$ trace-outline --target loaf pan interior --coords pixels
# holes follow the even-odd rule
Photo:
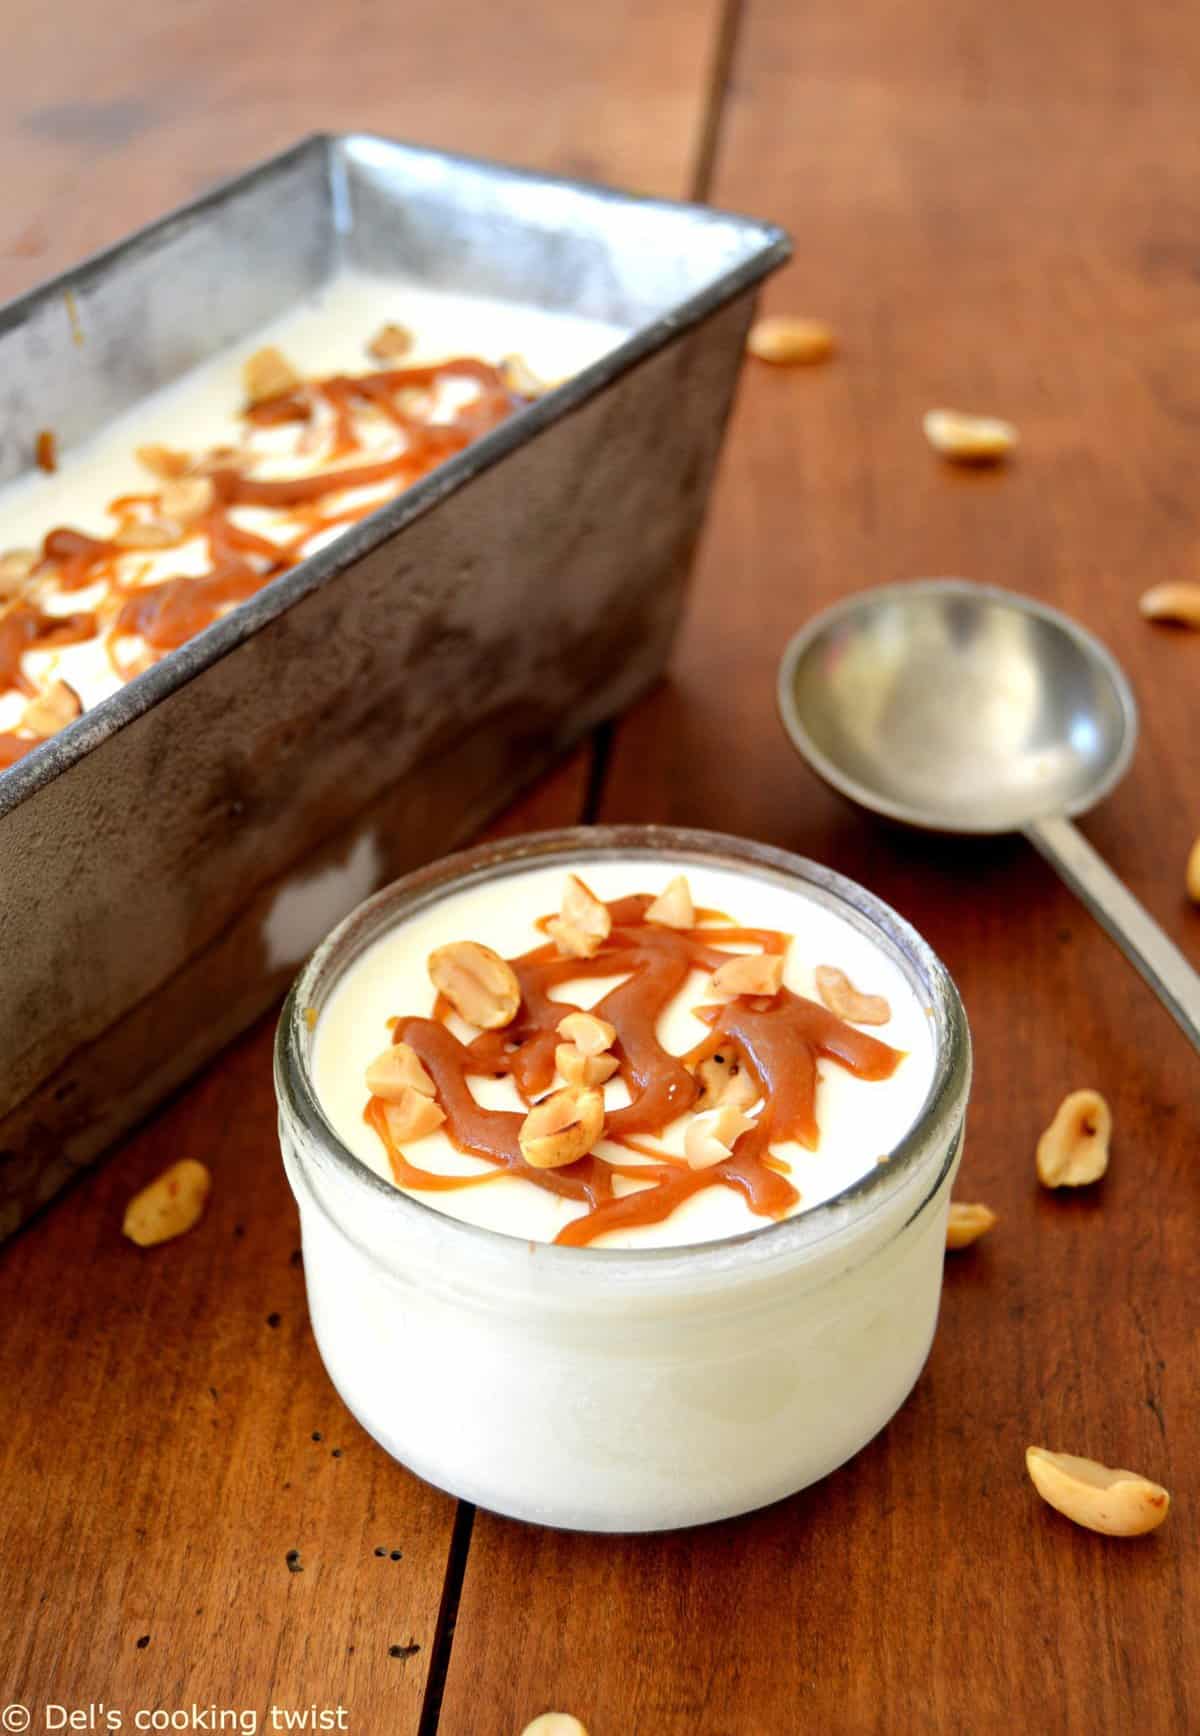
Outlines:
[[[68,464],[72,447],[148,396],[303,302],[342,269],[554,311],[568,311],[611,324],[621,335],[611,351],[342,535],[0,774],[0,817],[123,726],[472,476],[578,405],[680,332],[747,290],[787,255],[787,239],[774,227],[708,210],[562,181],[366,135],[316,135],[0,310],[0,484],[30,469],[35,431],[51,427]]]

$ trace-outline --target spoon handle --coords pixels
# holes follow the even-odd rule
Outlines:
[[[1147,981],[1193,1043],[1200,1050],[1200,975],[1070,820],[1064,816],[1053,816],[1031,822],[1024,830],[1027,837],[1087,907]]]

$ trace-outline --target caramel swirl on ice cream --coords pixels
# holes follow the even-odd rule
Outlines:
[[[455,1009],[439,994],[430,1017],[402,1014],[391,1021],[392,1044],[417,1060],[433,1085],[444,1133],[458,1150],[492,1167],[466,1176],[437,1173],[414,1164],[395,1135],[396,1121],[385,1098],[371,1093],[363,1115],[386,1149],[393,1177],[404,1189],[439,1193],[517,1177],[584,1207],[556,1233],[557,1243],[580,1246],[608,1233],[663,1222],[689,1197],[714,1187],[734,1190],[761,1219],[785,1218],[801,1201],[786,1162],[772,1152],[781,1143],[817,1150],[818,1061],[827,1061],[867,1082],[888,1080],[904,1058],[903,1052],[852,1026],[824,1006],[780,984],[774,992],[737,994],[717,1002],[710,979],[733,958],[783,959],[790,937],[776,930],[737,927],[715,911],[698,910],[689,929],[665,926],[651,915],[657,900],[638,893],[604,903],[609,931],[586,957],[553,940],[506,961],[520,989],[519,1003],[502,1027],[460,1037],[452,1027]],[[586,1154],[559,1167],[530,1164],[522,1149],[522,1112],[483,1106],[471,1088],[471,1079],[509,1079],[529,1109],[559,1084],[562,1040],[583,1008],[553,992],[572,982],[620,978],[586,1011],[614,1033],[608,1046],[627,1100],[605,1109],[602,1135]],[[726,1092],[747,1110],[726,1159],[699,1167],[651,1142],[680,1118],[703,1113]],[[688,1053],[672,1054],[658,1038],[660,1019],[698,971],[709,978],[693,1010],[710,1033]],[[549,914],[537,926],[552,935],[562,919]]]

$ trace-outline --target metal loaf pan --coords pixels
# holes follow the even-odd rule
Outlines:
[[[64,453],[148,394],[307,298],[342,268],[606,320],[628,335],[600,360],[506,422],[0,775],[0,1236],[9,1232],[270,1002],[314,943],[374,886],[460,842],[582,733],[625,706],[660,674],[671,643],[759,281],[788,257],[787,238],[770,226],[356,135],[313,137],[0,311],[0,482],[29,468],[32,431],[52,426]]]

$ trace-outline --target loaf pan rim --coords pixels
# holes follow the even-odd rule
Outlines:
[[[315,131],[177,207],[0,306],[0,335],[17,327],[48,299],[79,289],[164,232],[309,154],[324,155],[326,174],[333,177],[340,148],[374,144],[420,157],[483,171],[498,178],[575,191],[602,203],[656,207],[689,214],[698,224],[732,224],[745,234],[746,256],[656,318],[634,329],[621,344],[444,462],[399,495],[347,529],[337,540],[278,578],[0,772],[0,820],[100,746],[344,571],[375,551],[432,508],[556,422],[574,412],[674,340],[749,291],[791,256],[791,242],[784,229],[766,221],[686,201],[641,196],[621,189],[413,143],[364,130]]]

